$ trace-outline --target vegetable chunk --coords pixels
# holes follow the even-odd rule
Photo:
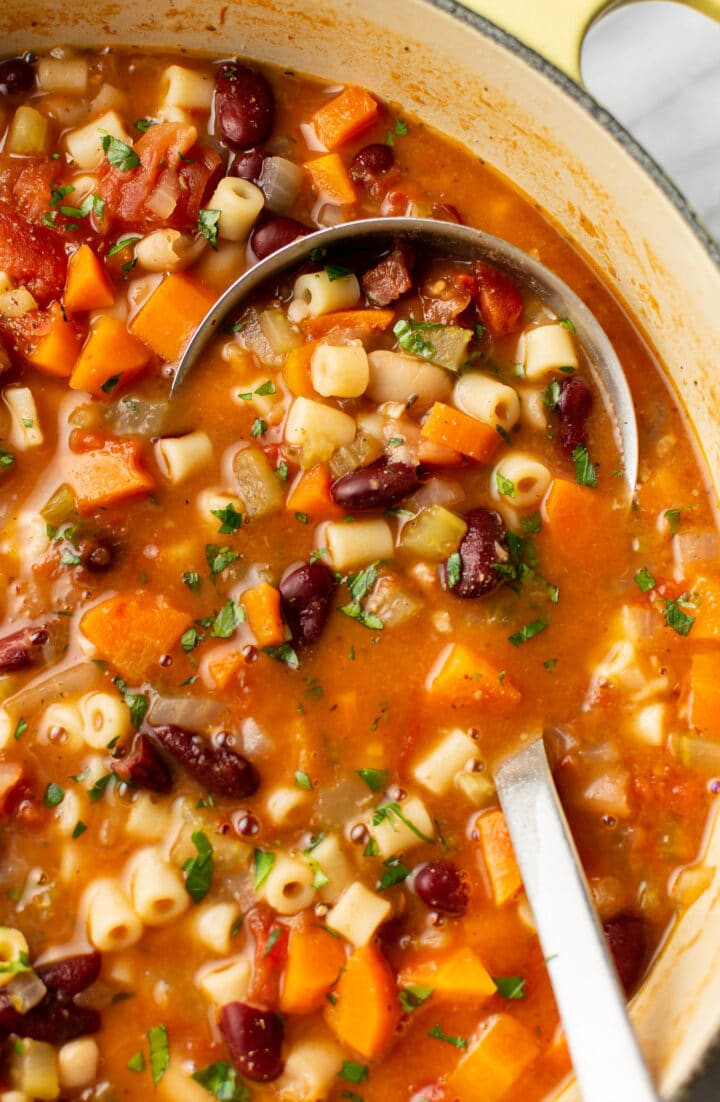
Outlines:
[[[84,614],[80,623],[81,631],[93,643],[101,657],[110,663],[131,685],[144,681],[156,667],[160,658],[175,646],[188,622],[187,615],[174,607],[161,595],[139,591],[113,597],[94,607]]]

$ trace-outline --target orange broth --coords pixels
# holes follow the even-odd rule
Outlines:
[[[632,384],[640,433],[641,475],[630,505],[614,438],[587,364],[524,376],[518,334],[542,325],[569,329],[523,292],[521,316],[505,329],[482,312],[481,275],[450,264],[430,274],[470,288],[465,305],[439,324],[468,332],[465,359],[442,367],[416,291],[427,274],[416,257],[410,289],[379,305],[361,291],[349,308],[390,309],[393,320],[381,335],[353,326],[313,338],[332,350],[355,348],[363,365],[381,349],[433,365],[446,403],[458,408],[457,379],[474,373],[521,394],[519,413],[485,462],[429,447],[423,433],[434,398],[386,407],[364,393],[315,392],[302,304],[293,321],[293,278],[250,303],[168,405],[173,365],[189,329],[247,262],[250,227],[229,239],[232,212],[212,204],[218,183],[243,153],[223,140],[215,83],[228,64],[159,54],[66,53],[0,102],[6,129],[0,161],[0,337],[2,341],[1,478],[0,783],[3,846],[0,922],[13,936],[0,946],[0,1024],[6,1035],[1,1084],[31,1098],[141,1099],[156,1087],[158,1099],[244,1098],[542,1102],[570,1072],[545,965],[499,814],[492,769],[526,735],[545,732],[561,795],[629,996],[678,915],[707,885],[701,844],[720,769],[711,666],[718,640],[716,534],[701,474],[679,410],[634,323],[556,226],[491,168],[393,106],[355,96],[336,146],[332,104],[344,89],[251,62],[271,86],[275,121],[257,146],[302,168],[282,213],[311,228],[384,213],[458,219],[526,248],[569,283],[604,325]],[[500,584],[465,600],[455,592],[466,515],[478,508],[501,515]],[[412,491],[367,510],[339,507],[327,487],[376,460],[422,468]],[[43,976],[46,962],[99,952],[99,976],[79,995],[48,987],[26,1021],[7,1003],[21,976]],[[283,587],[292,568],[321,563],[332,589],[322,630],[299,641]],[[308,434],[303,445],[288,439],[288,414],[300,398],[323,403],[360,425],[352,445]],[[561,453],[556,396],[571,376],[583,378],[595,396],[579,455]],[[391,553],[345,559],[326,548],[328,534],[369,521],[389,532]],[[520,451],[548,474],[537,501],[521,507],[501,463]],[[282,1035],[276,1060],[237,1059],[237,1015]],[[408,525],[440,502],[456,542],[407,544]],[[319,128],[355,201],[338,204],[306,165],[325,155]],[[121,126],[94,158],[73,136],[110,110]],[[383,144],[393,165],[359,182],[346,174],[360,149]],[[64,997],[98,1013],[91,1028],[60,1033],[53,1016]],[[156,264],[148,235],[169,228],[181,234],[187,261]],[[67,308],[66,266],[82,245],[93,255],[75,310]],[[451,906],[437,906],[421,888],[423,868],[450,868]],[[214,782],[240,755],[258,774],[241,797]],[[111,318],[113,335],[81,377],[76,365]],[[158,142],[160,153],[142,198],[131,211],[128,197]],[[143,739],[156,771],[124,773]],[[321,489],[293,504],[304,473],[322,470]],[[30,106],[28,148],[20,145],[18,110]],[[326,283],[330,314],[345,270]],[[466,755],[443,782],[442,759]],[[147,306],[169,278],[168,304]],[[304,373],[289,375],[288,362],[305,355]],[[197,769],[202,751],[224,766]],[[393,327],[410,319],[410,345]],[[512,1053],[495,1066],[493,1043]]]

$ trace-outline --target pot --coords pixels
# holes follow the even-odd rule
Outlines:
[[[588,256],[647,333],[694,428],[698,448],[720,494],[720,378],[713,368],[720,360],[720,253],[663,174],[612,118],[576,86],[581,34],[606,0],[555,0],[551,12],[529,0],[472,0],[478,14],[450,0],[365,0],[361,6],[349,0],[171,0],[152,6],[141,0],[96,0],[90,15],[81,0],[13,0],[0,6],[0,36],[4,53],[67,42],[83,45],[132,44],[206,50],[220,56],[238,52],[335,80],[351,78],[471,147],[536,200]],[[716,819],[709,829],[706,862],[718,869],[711,887],[689,908],[666,941],[631,1008],[640,1041],[663,1097],[673,1096],[692,1077],[720,1027],[720,824]],[[695,6],[720,17],[719,0],[699,0]],[[565,1102],[579,1098],[572,1083],[559,1096]],[[549,64],[531,46],[556,62]]]

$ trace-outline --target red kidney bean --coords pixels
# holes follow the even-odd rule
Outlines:
[[[494,590],[502,581],[502,577],[494,568],[493,564],[507,561],[508,555],[504,524],[499,514],[480,506],[468,513],[464,519],[469,527],[459,546],[460,566],[459,576],[452,586],[447,562],[441,565],[441,576],[444,586],[457,596],[463,598],[477,598]]]
[[[260,178],[264,161],[270,154],[265,150],[254,148],[238,154],[231,166],[229,171],[230,175],[250,181],[257,184]]]
[[[144,732],[135,736],[130,752],[126,756],[114,760],[111,765],[113,773],[121,780],[139,789],[147,789],[161,793],[168,793],[172,787],[172,774],[151,739]]]
[[[0,1004],[0,1029],[39,1041],[60,1045],[77,1037],[99,1031],[101,1024],[100,1014],[92,1008],[78,1006],[72,1002],[60,1000],[55,994],[49,992],[39,1004],[24,1014],[19,1013],[11,1004],[4,1005]]]
[[[10,95],[29,91],[35,83],[35,71],[33,65],[24,58],[11,58],[0,62],[0,95]]]
[[[270,136],[274,121],[274,94],[267,80],[260,72],[238,63],[228,63],[217,73],[215,84],[215,112],[217,125],[220,135],[226,143],[235,148],[246,149],[260,145]]]
[[[587,442],[587,421],[591,411],[593,402],[592,392],[586,381],[577,375],[563,379],[561,386],[557,408],[560,415],[560,440],[562,452],[570,458],[575,448]]]
[[[333,574],[327,566],[320,562],[302,564],[295,568],[280,581],[279,587],[281,595],[283,616],[291,632],[293,642],[300,646],[315,643],[321,634],[329,613],[335,585]]]
[[[53,992],[61,999],[69,999],[84,990],[98,979],[101,966],[101,954],[94,951],[54,961],[35,967],[36,974],[49,990]]]
[[[202,736],[172,724],[152,727],[153,733],[163,746],[193,777],[203,787],[212,794],[239,800],[253,794],[259,786],[260,778],[253,764],[245,758],[226,746],[213,746]]]
[[[425,904],[432,909],[450,915],[462,915],[466,912],[468,899],[468,888],[459,871],[454,865],[448,862],[438,861],[423,864],[414,871],[413,880],[414,891]]]
[[[386,508],[416,490],[420,483],[416,468],[406,463],[392,461],[388,456],[383,456],[369,465],[344,474],[331,484],[331,495],[335,503],[350,511],[360,511]]]
[[[262,260],[280,248],[311,232],[311,228],[290,217],[279,216],[271,218],[254,228],[250,236],[250,246],[258,260]]]
[[[232,1061],[236,1068],[249,1079],[256,1082],[268,1082],[277,1078],[283,1070],[282,1047],[284,1036],[284,1026],[281,1017],[272,1011],[262,1010],[240,1002],[233,1002],[221,1007],[219,1025],[227,1043]]]
[[[0,673],[4,674],[14,672],[28,667],[34,664],[38,654],[38,648],[47,643],[49,636],[48,631],[43,627],[28,627],[15,632],[0,640]]]
[[[612,957],[626,996],[630,996],[635,988],[644,968],[647,953],[646,932],[643,920],[636,916],[627,913],[623,913],[604,923],[603,930],[608,948]]]
[[[395,160],[392,148],[386,144],[374,143],[361,148],[353,157],[349,166],[349,174],[353,182],[371,189],[378,184],[377,178],[385,174],[393,168]]]

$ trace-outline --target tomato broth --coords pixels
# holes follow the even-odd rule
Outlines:
[[[0,803],[3,849],[0,901],[0,1099],[226,1099],[463,1101],[547,1100],[571,1071],[545,964],[493,784],[493,768],[526,737],[543,734],[610,949],[629,998],[678,915],[709,887],[702,835],[720,784],[715,648],[719,637],[717,535],[704,483],[680,412],[640,332],[561,231],[489,166],[369,92],[242,60],[63,50],[0,62],[0,386],[0,581]],[[317,253],[233,314],[171,403],[168,389],[185,343],[212,303],[245,268],[303,233],[357,218],[402,214],[466,223],[516,243],[560,275],[598,316],[633,387],[640,438],[639,483],[629,492],[611,422],[573,327],[492,266],[421,255],[399,242],[361,257]]]

